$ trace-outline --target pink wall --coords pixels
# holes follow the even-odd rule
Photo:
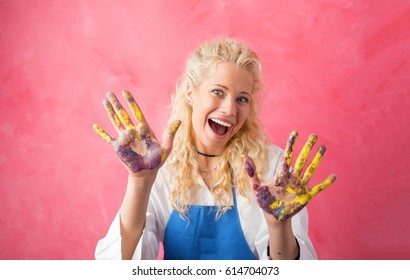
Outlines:
[[[175,82],[182,70],[185,58],[199,42],[224,34],[245,40],[259,53],[263,63],[268,91],[262,111],[262,119],[273,142],[283,146],[291,129],[298,129],[303,140],[312,132],[319,134],[319,142],[328,144],[328,152],[317,172],[316,181],[335,171],[338,181],[309,204],[310,218],[310,236],[321,259],[410,259],[409,184],[410,153],[408,149],[410,93],[410,2],[401,0],[359,1],[331,0],[325,1],[220,1],[110,1],[106,0],[40,1],[24,1],[2,0],[0,8],[0,259],[92,259],[96,242],[104,235],[120,204],[125,189],[126,172],[114,153],[91,129],[94,122],[111,127],[101,104],[106,91],[128,89],[134,93],[153,129],[159,134],[168,115],[164,107],[169,103]]]

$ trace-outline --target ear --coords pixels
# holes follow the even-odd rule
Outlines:
[[[189,85],[187,85],[186,92],[186,99],[189,104],[192,104],[192,99],[193,91],[191,86]]]

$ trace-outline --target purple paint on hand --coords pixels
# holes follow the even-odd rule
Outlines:
[[[245,160],[245,168],[247,172],[249,177],[254,177],[255,173],[255,171],[253,165],[251,161],[253,161],[248,157],[246,157]]]
[[[145,169],[149,169],[147,170],[153,169],[159,166],[161,162],[162,151],[161,147],[158,143],[150,141],[147,141],[147,148],[148,152],[144,157]]]
[[[133,172],[138,172],[144,169],[146,169],[145,167],[144,158],[140,155],[133,151],[130,146],[126,146],[121,149],[117,151],[117,153],[119,157],[126,166]]]

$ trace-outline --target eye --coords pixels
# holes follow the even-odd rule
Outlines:
[[[218,89],[215,89],[211,91],[216,95],[220,95],[219,96],[223,95],[223,92],[222,91]]]
[[[239,97],[237,100],[241,103],[249,103],[249,99],[246,97]]]

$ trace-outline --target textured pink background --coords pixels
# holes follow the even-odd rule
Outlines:
[[[263,122],[273,142],[283,147],[291,130],[299,129],[298,150],[311,131],[319,134],[319,142],[327,144],[329,150],[316,174],[316,182],[334,171],[338,176],[337,182],[309,204],[310,218],[310,236],[321,259],[410,259],[410,225],[409,221],[410,181],[409,125],[410,89],[410,2],[398,0],[364,1],[216,1],[79,1],[23,1],[1,0],[0,8],[0,259],[92,259],[96,243],[106,232],[121,202],[125,188],[127,173],[111,148],[92,131],[91,126],[96,121],[113,132],[101,104],[106,91],[129,90],[134,93],[155,132],[160,134],[167,116],[166,108],[176,81],[182,71],[185,58],[198,43],[221,35],[233,36],[248,42],[259,54],[263,64],[268,92],[261,113]]]

